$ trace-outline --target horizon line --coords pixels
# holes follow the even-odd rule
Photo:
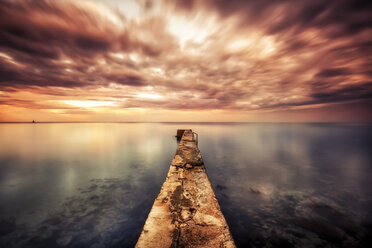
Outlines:
[[[93,123],[91,124],[98,123],[135,123],[187,123],[204,124],[202,123],[208,124],[212,123],[231,124],[240,124],[261,123],[294,123],[292,124],[301,123],[356,123],[361,123],[372,124],[372,121],[256,121],[258,122],[252,121],[233,121],[229,122],[219,121],[34,121],[36,122],[28,121],[0,121],[0,124],[36,124],[41,123],[39,124],[66,123],[87,123],[85,124]]]

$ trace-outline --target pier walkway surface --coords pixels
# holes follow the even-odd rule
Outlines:
[[[226,248],[235,247],[229,228],[223,215],[210,182],[207,175],[202,158],[192,131],[193,130],[188,129],[184,130],[178,130],[177,134],[181,139],[174,157],[172,161],[165,181],[158,196],[155,200],[152,208],[149,214],[136,246],[137,248],[160,247],[211,247]]]

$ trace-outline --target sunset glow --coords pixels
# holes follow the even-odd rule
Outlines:
[[[109,106],[114,105],[114,102],[108,101],[85,101],[71,100],[67,100],[65,101],[60,101],[63,103],[74,106],[84,108],[96,107],[103,106]]]
[[[225,1],[209,0],[203,1],[137,0],[115,1],[45,1],[8,0],[0,2],[0,121],[135,121],[372,121],[372,6],[370,1],[339,0],[335,1]]]

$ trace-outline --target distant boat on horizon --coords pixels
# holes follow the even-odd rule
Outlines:
[[[35,123],[34,119],[33,121],[32,119],[32,123]]]

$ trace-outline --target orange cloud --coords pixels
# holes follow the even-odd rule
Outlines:
[[[177,120],[174,116],[188,120],[190,111],[199,118],[204,111],[214,111],[206,120],[215,121],[288,120],[333,120],[327,111],[341,105],[348,114],[333,119],[342,120],[371,120],[371,116],[364,113],[371,107],[372,89],[371,71],[372,43],[372,5],[367,1],[342,0],[338,1],[217,1],[213,0],[199,1],[129,1],[112,5],[96,1],[33,1],[17,0],[0,2],[0,91],[1,121],[22,120],[22,114],[28,111],[47,120],[80,120],[119,121],[143,119],[142,114],[146,112],[146,120]],[[302,110],[308,115],[299,117],[292,113]]]

